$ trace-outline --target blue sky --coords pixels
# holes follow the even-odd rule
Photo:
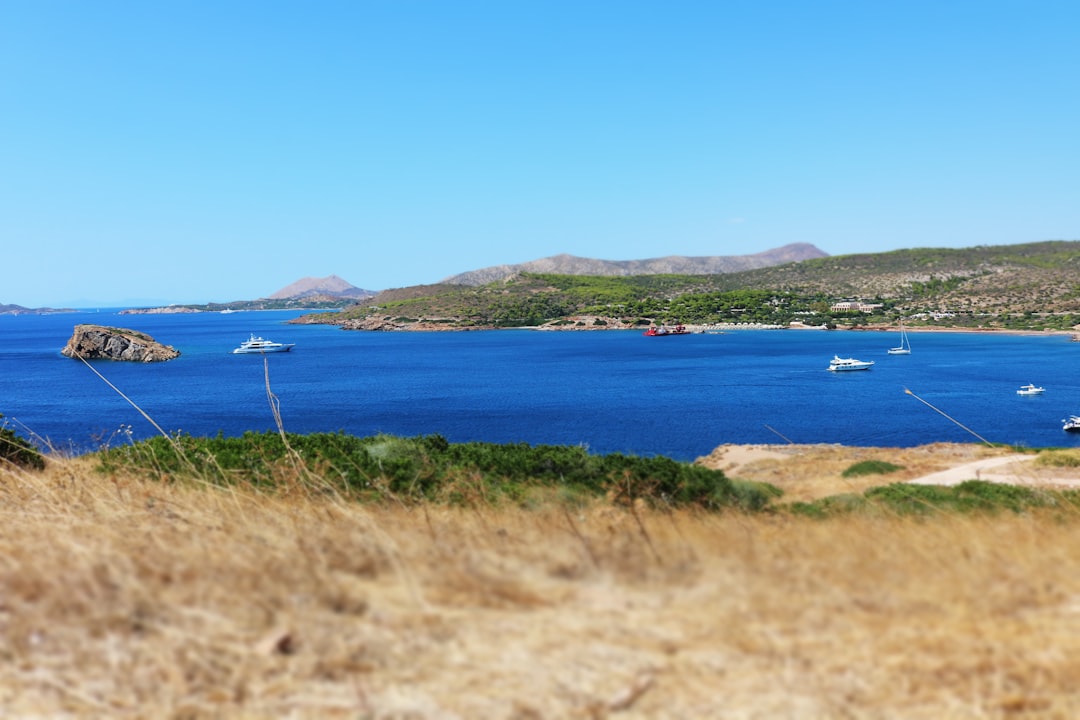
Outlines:
[[[369,290],[435,282],[458,272],[559,254],[614,259],[755,253],[794,242],[811,242],[829,254],[1080,238],[1080,3],[923,0],[661,1],[464,0],[238,1],[0,0],[0,303],[42,306],[224,302],[266,296],[302,277],[334,274]]]

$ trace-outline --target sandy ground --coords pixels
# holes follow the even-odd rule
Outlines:
[[[1039,487],[1080,487],[1080,470],[1040,467],[1033,462],[1036,455],[1016,453],[1008,449],[972,444],[938,443],[910,448],[857,447],[826,444],[808,445],[723,445],[696,462],[708,467],[723,470],[729,477],[770,483],[784,490],[786,499],[808,501],[845,492],[858,493],[887,482],[905,482],[925,484],[952,485],[971,479]],[[846,478],[841,474],[855,462],[881,460],[900,466],[900,470],[888,474]]]

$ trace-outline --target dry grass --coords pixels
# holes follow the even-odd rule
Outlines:
[[[342,718],[924,718],[1070,717],[1080,715],[1080,521],[1036,516],[828,521],[686,514],[632,514],[602,506],[582,511],[363,507],[298,493],[273,498],[252,491],[157,485],[135,477],[101,477],[79,459],[53,463],[40,475],[0,469],[0,715],[7,717]]]
[[[855,447],[832,444],[806,445],[724,445],[717,448],[709,455],[698,459],[698,463],[710,468],[723,470],[729,477],[770,483],[782,489],[785,501],[809,501],[843,493],[862,493],[869,488],[895,482],[905,482],[939,471],[985,458],[1015,454],[1011,449],[970,443],[937,443],[915,447]],[[868,460],[885,461],[901,467],[897,472],[844,478],[843,472],[855,463]]]

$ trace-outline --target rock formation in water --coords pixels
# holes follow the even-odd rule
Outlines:
[[[179,356],[180,352],[170,346],[159,343],[149,336],[133,330],[95,325],[81,324],[75,326],[73,334],[61,353],[69,358],[104,359],[135,362],[155,362],[171,360]]]

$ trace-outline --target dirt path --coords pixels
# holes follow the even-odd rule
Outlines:
[[[906,481],[911,484],[952,486],[972,479],[1015,484],[1029,484],[1022,481],[1027,476],[1031,476],[1031,462],[1035,456],[1017,454],[986,458],[952,467]],[[1005,468],[995,473],[991,470]]]
[[[1040,468],[1034,463],[1035,455],[1016,454],[1006,456],[987,458],[963,464],[906,481],[915,484],[952,486],[971,479],[1024,486],[1070,488],[1080,487],[1080,478],[1073,472],[1060,468]]]

